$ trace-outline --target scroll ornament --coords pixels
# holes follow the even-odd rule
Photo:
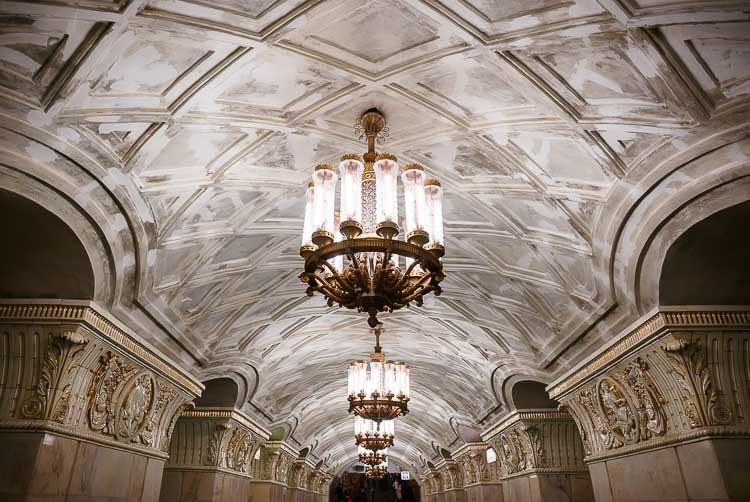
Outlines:
[[[33,394],[24,403],[21,410],[22,417],[29,419],[47,419],[64,424],[70,407],[69,402],[72,383],[70,377],[79,366],[78,362],[86,348],[88,340],[85,336],[75,331],[66,331],[61,334],[49,334],[46,350],[40,376]]]

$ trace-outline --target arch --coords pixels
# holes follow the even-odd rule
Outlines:
[[[545,389],[546,385],[544,383],[532,380],[519,380],[512,385],[511,392],[511,397],[513,405],[515,409],[527,409],[550,408],[555,409],[560,405],[555,400],[551,399]]]
[[[236,382],[230,378],[224,377],[208,380],[203,382],[205,389],[202,394],[195,402],[196,406],[205,407],[238,407],[239,388]]]
[[[30,199],[0,188],[0,226],[3,230],[4,245],[0,247],[0,297],[13,298],[43,298],[93,300],[95,295],[95,278],[90,258],[83,244],[72,229],[61,219]]]
[[[743,225],[748,225],[750,221],[750,200],[719,211],[696,223],[674,240],[665,255],[658,284],[660,305],[750,305],[750,233],[742,229]]]
[[[636,271],[632,273],[639,313],[643,314],[660,305],[660,285],[662,273],[668,251],[679,238],[693,226],[719,212],[750,200],[750,163],[743,167],[744,175],[733,178],[698,195],[663,219],[659,227],[655,229],[648,242],[638,257]],[[710,304],[718,304],[715,299]]]
[[[156,348],[175,358],[205,364],[206,360],[202,353],[203,339],[187,332],[179,320],[169,315],[169,307],[153,291],[153,278],[149,268],[154,256],[149,257],[149,249],[156,248],[156,225],[151,209],[131,177],[123,174],[116,161],[103,153],[96,155],[84,153],[81,147],[55,135],[71,131],[56,130],[54,134],[4,114],[0,119],[0,148],[5,153],[0,161],[0,176],[2,188],[30,199],[59,217],[74,231],[89,255],[95,278],[94,302],[108,310]],[[92,151],[100,151],[99,147],[89,143]],[[80,137],[81,143],[86,143],[87,139]],[[177,336],[182,330],[184,337]]]

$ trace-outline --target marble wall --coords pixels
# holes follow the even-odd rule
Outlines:
[[[250,479],[245,477],[218,471],[205,471],[166,469],[164,473],[161,490],[160,502],[195,502],[246,501],[251,500],[252,487]]]
[[[158,502],[162,478],[163,460],[60,435],[40,432],[2,432],[0,438],[0,499],[7,502],[23,501],[68,502]]]
[[[684,500],[703,501],[747,500],[750,493],[750,482],[748,453],[750,446],[750,439],[736,439],[732,438],[695,441],[646,452],[635,455],[620,457],[589,464],[597,502],[615,502],[623,500],[641,501],[656,500],[667,502]]]

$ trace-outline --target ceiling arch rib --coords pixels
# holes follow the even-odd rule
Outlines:
[[[350,420],[340,405],[320,406],[320,398],[343,395],[346,364],[370,351],[363,319],[306,297],[297,277],[303,191],[311,166],[360,149],[350,127],[363,110],[376,106],[386,114],[392,134],[384,146],[403,160],[420,162],[444,181],[447,243],[445,294],[420,308],[388,316],[386,352],[413,365],[415,396],[397,453],[416,465],[431,457],[433,441],[444,447],[456,439],[449,419],[476,426],[500,409],[496,384],[521,373],[547,382],[600,342],[615,322],[591,325],[613,309],[619,323],[628,321],[631,297],[613,288],[613,272],[634,284],[634,264],[613,271],[614,255],[630,249],[617,238],[634,206],[633,190],[659,200],[659,177],[717,142],[722,128],[730,145],[747,132],[748,70],[743,57],[750,43],[746,7],[718,8],[710,2],[678,1],[646,8],[615,8],[613,2],[508,1],[500,13],[489,3],[470,0],[395,2],[289,0],[268,8],[235,9],[231,0],[199,5],[185,0],[131,2],[118,12],[106,12],[64,0],[52,6],[5,2],[0,9],[15,29],[28,32],[29,46],[4,45],[0,55],[1,125],[68,156],[66,165],[115,224],[97,218],[102,234],[118,244],[114,265],[117,272],[136,268],[134,280],[121,281],[110,302],[114,311],[135,324],[147,339],[205,378],[236,373],[248,411],[270,425],[295,418],[294,438],[337,462],[352,458]],[[21,159],[46,157],[39,146],[3,138],[3,147]],[[26,163],[19,169],[48,181],[53,168]],[[351,30],[359,18],[375,36]]]

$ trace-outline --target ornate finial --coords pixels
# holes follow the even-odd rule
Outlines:
[[[368,146],[368,152],[374,152],[374,147],[375,141],[382,143],[389,134],[389,129],[386,125],[385,119],[382,113],[375,108],[368,109],[356,122],[354,126],[355,132],[360,140],[367,138]]]

